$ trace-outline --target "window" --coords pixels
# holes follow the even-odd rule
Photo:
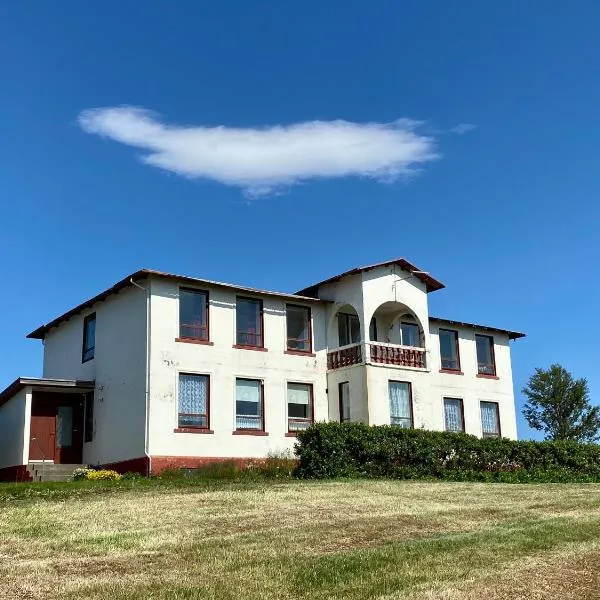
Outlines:
[[[371,319],[369,329],[369,337],[370,341],[377,341],[377,322],[375,317],[373,316]]]
[[[499,407],[498,403],[494,402],[484,402],[480,402],[480,407],[482,430],[483,437],[500,437],[501,433],[500,430]]]
[[[83,327],[82,361],[85,362],[94,358],[95,352],[95,340],[96,318],[95,312],[85,317]]]
[[[350,422],[350,405],[349,386],[349,382],[341,382],[338,387],[339,397],[339,407],[340,423]]]
[[[291,305],[287,305],[286,310],[287,342],[287,350],[310,353],[312,351],[311,328],[311,308]]]
[[[484,335],[476,335],[475,338],[476,342],[476,346],[478,366],[478,372],[479,374],[496,376],[496,372],[493,337]]]
[[[464,424],[463,403],[462,399],[454,398],[444,398],[445,430],[453,432],[465,432]]]
[[[236,381],[236,430],[253,430],[264,431],[263,393],[263,385],[261,380],[243,379],[239,377]]]
[[[238,297],[236,300],[236,330],[237,328],[236,341],[237,345],[255,347],[263,347],[263,308],[262,301],[257,299]]]
[[[208,316],[208,295],[206,292],[182,288],[179,292],[179,337],[185,339],[191,339],[204,341],[208,341],[209,337]]]
[[[84,433],[84,442],[93,442],[94,410],[94,392],[92,391],[85,394],[85,398],[84,402],[85,408]]]
[[[338,327],[339,345],[344,346],[352,344],[359,343],[361,338],[360,333],[360,322],[357,315],[342,313],[338,313]]]
[[[417,347],[421,347],[420,334],[419,326],[414,323],[401,322],[401,345],[408,346]]]
[[[209,429],[209,376],[205,375],[187,374],[180,373],[179,378],[178,401],[178,428],[186,428]]]
[[[313,422],[313,392],[312,385],[303,383],[287,383],[287,390],[288,414],[288,431],[293,432],[305,429]]]
[[[442,370],[460,371],[460,360],[459,349],[458,332],[453,330],[439,329],[439,337],[441,361]]]
[[[411,428],[413,425],[412,402],[412,394],[411,385],[409,382],[389,381],[389,388],[390,412],[390,423],[405,428]]]

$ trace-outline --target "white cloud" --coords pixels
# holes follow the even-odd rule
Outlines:
[[[154,112],[134,107],[109,107],[82,111],[77,120],[85,132],[97,134],[146,151],[142,162],[191,178],[205,178],[241,188],[247,196],[258,196],[272,194],[285,187],[313,179],[359,176],[387,182],[415,174],[421,164],[437,158],[434,138],[418,133],[420,122],[402,119],[389,123],[354,123],[341,120],[304,122],[295,124],[247,128],[166,125]]]
[[[473,124],[463,123],[462,123],[455,126],[450,129],[450,132],[460,135],[464,134],[477,128],[477,126]]]

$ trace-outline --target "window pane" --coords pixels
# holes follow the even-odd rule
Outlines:
[[[390,420],[391,424],[409,428],[412,427],[411,400],[411,387],[409,382],[401,382],[389,381],[389,388],[390,410]]]
[[[350,422],[350,409],[349,386],[349,382],[343,382],[339,384],[339,398],[340,422]]]
[[[480,402],[481,412],[482,432],[484,436],[498,436],[500,432],[498,418],[498,407],[497,403],[489,402]]]
[[[207,314],[207,293],[181,289],[179,299],[180,321],[180,337],[200,339],[204,340],[208,339]]]
[[[261,380],[256,380],[236,379],[236,427],[244,429],[262,429],[261,387]]]
[[[178,399],[179,427],[208,427],[208,404],[209,382],[209,377],[204,375],[184,374],[179,374],[179,390]]]
[[[439,336],[441,360],[442,368],[454,370],[458,370],[460,366],[457,353],[457,332],[453,331],[439,329]]]
[[[95,333],[96,317],[94,313],[84,319],[84,331],[83,340],[82,357],[83,361],[89,360],[94,358],[95,342]]]
[[[261,310],[262,304],[260,300],[241,298],[238,297],[236,303],[236,317],[237,339],[237,344],[252,346],[262,346]]]
[[[446,431],[460,432],[464,431],[462,416],[462,402],[460,399],[450,398],[444,398],[445,426]]]
[[[357,315],[348,315],[349,320],[350,336],[351,340],[350,343],[359,343],[361,339],[360,330],[360,323],[359,319]]]
[[[347,315],[339,313],[337,317],[338,321],[338,332],[339,346],[344,346],[350,344],[350,338],[348,328],[348,324]]]
[[[420,339],[420,334],[418,325],[414,324],[406,323],[401,323],[402,345],[408,346],[419,347],[421,346]]]
[[[476,335],[476,345],[478,365],[478,372],[481,374],[486,374],[495,375],[495,367],[493,353],[493,338],[488,336]]]
[[[311,415],[311,395],[312,387],[310,384],[288,383],[287,389],[288,409],[288,418],[305,419],[310,419]],[[292,423],[290,420],[289,425],[290,431],[292,428]]]
[[[59,406],[58,408],[56,422],[56,443],[57,447],[61,448],[72,447],[73,428],[73,406]]]
[[[287,345],[288,349],[308,352],[311,350],[310,329],[310,309],[302,307],[288,306],[286,311],[287,325]]]

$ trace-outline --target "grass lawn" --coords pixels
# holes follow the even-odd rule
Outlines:
[[[303,482],[190,485],[154,485],[144,482],[39,487],[0,485],[0,598],[25,600],[41,598],[140,599],[220,599],[369,598],[472,599],[600,599],[600,485],[520,485],[378,481],[349,482]]]

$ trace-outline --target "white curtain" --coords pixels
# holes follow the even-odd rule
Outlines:
[[[461,409],[461,402],[459,399],[449,398],[444,398],[445,424],[446,431],[463,431]]]
[[[389,385],[390,411],[390,420],[391,424],[408,428],[412,427],[411,404],[410,383],[404,382],[395,382],[391,381]]]

